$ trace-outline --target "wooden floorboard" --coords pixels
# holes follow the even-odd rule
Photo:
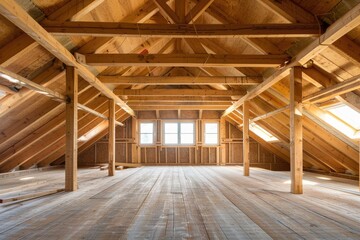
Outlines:
[[[60,193],[30,200],[4,204],[0,204],[0,239],[360,239],[360,196],[357,186],[357,181],[326,176],[313,173],[305,173],[304,178],[305,182],[303,195],[290,194],[289,172],[272,172],[267,170],[251,168],[250,178],[242,176],[242,167],[227,167],[184,167],[143,167],[117,171],[116,177],[108,177],[106,172],[98,169],[79,169],[79,190],[75,192]],[[64,172],[61,168],[42,172],[30,172],[24,175],[2,178],[0,182],[0,197],[9,197],[63,187],[64,181]]]

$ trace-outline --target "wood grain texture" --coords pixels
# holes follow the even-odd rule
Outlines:
[[[305,185],[307,195],[298,196],[288,193],[289,181],[288,172],[274,172],[253,168],[251,178],[242,176],[242,167],[217,167],[145,167],[122,170],[114,177],[108,178],[106,172],[95,169],[80,169],[79,174],[80,189],[74,193],[60,193],[24,202],[16,205],[6,204],[0,205],[0,234],[3,239],[49,239],[60,236],[70,236],[74,239],[177,239],[183,238],[202,239],[352,239],[358,239],[360,235],[360,222],[359,217],[360,201],[356,181],[311,173],[305,173],[304,179],[314,185]],[[2,179],[0,183],[1,189],[7,189],[9,193],[0,196],[14,196],[20,191],[28,193],[51,187],[62,186],[63,169],[24,174],[22,178],[33,176],[34,179],[20,182],[18,176]]]

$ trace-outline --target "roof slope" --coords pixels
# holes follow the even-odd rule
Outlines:
[[[122,99],[117,103],[123,108],[117,108],[117,119],[122,122],[131,114],[124,101],[134,110],[151,109],[176,109],[168,104],[169,100],[178,105],[187,102],[183,109],[198,109],[231,110],[226,112],[227,119],[240,127],[242,123],[242,113],[238,108],[244,99],[251,99],[250,118],[255,118],[280,108],[284,110],[270,117],[260,119],[257,123],[279,139],[279,143],[269,143],[254,135],[254,139],[272,149],[275,154],[289,157],[289,115],[286,109],[289,100],[288,69],[300,63],[303,67],[303,97],[312,96],[322,89],[335,88],[335,94],[315,102],[306,102],[304,114],[304,160],[308,165],[329,171],[358,174],[359,162],[357,142],[327,124],[320,116],[324,106],[343,103],[360,112],[359,90],[356,82],[350,87],[339,87],[339,83],[351,80],[360,75],[360,20],[355,16],[359,14],[360,2],[347,0],[317,1],[289,1],[262,0],[250,1],[190,0],[184,1],[143,0],[129,1],[122,0],[40,1],[23,0],[18,2],[33,18],[54,35],[61,44],[72,53],[77,53],[78,64],[82,69],[79,85],[79,103],[107,116],[107,100],[99,91],[105,85]],[[5,78],[0,78],[0,172],[9,171],[19,166],[26,169],[34,165],[45,166],[55,161],[65,153],[65,105],[52,100],[46,95],[29,90],[20,84]],[[45,87],[64,95],[65,91],[65,75],[63,62],[71,60],[73,56],[62,57],[61,53],[51,53],[48,48],[40,45],[5,18],[1,16],[0,23],[3,33],[0,37],[0,62],[2,67]],[[88,142],[80,142],[80,148],[84,149],[106,134],[107,122],[83,111],[79,111],[79,137],[91,131],[98,133]],[[174,26],[178,27],[166,33],[162,30],[145,31],[148,26],[141,23],[160,24],[165,29]],[[129,29],[121,33],[114,31],[108,22],[124,22]],[[279,29],[277,24],[289,24],[281,36],[263,36]],[[228,28],[242,26],[235,36],[225,36]],[[108,28],[107,32],[94,27],[90,22],[105,22],[99,27]],[[99,83],[91,83],[92,74],[98,77]],[[291,31],[299,31],[299,25],[302,32],[289,37]],[[223,24],[214,30],[209,24]],[[135,76],[150,76],[153,78],[135,78]],[[187,31],[180,32],[188,22]],[[338,24],[346,21],[352,22],[347,25]],[[105,90],[107,98],[113,95]],[[177,77],[175,85],[173,77]]]

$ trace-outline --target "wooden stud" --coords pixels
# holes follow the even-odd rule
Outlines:
[[[140,163],[140,159],[138,149],[138,143],[139,139],[138,132],[138,122],[136,118],[134,117],[132,117],[132,136],[133,140],[132,147],[132,163]]]
[[[249,154],[250,153],[249,146],[249,102],[247,101],[245,101],[243,105],[243,131],[242,129],[243,135],[243,162],[244,176],[249,176],[250,165]]]
[[[65,191],[75,191],[78,189],[77,180],[77,172],[78,142],[78,111],[77,113],[78,105],[78,79],[77,70],[73,67],[66,66],[66,94],[67,98],[66,109],[66,142],[65,165]]]
[[[220,162],[221,165],[225,165],[226,161],[226,145],[224,141],[226,138],[226,122],[225,118],[221,118],[220,121],[220,152],[221,150],[220,159],[221,159]]]
[[[111,99],[109,99],[109,119],[108,130],[109,134],[108,145],[108,165],[109,163],[108,174],[110,176],[114,176],[115,174],[115,145],[116,147],[115,138],[115,101]]]
[[[291,69],[290,80],[290,155],[291,177],[291,192],[295,194],[302,194],[303,192],[302,178],[303,170],[303,147],[302,110],[302,71],[300,67],[295,67]]]

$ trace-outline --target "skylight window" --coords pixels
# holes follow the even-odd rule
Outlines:
[[[323,114],[322,119],[335,128],[347,136],[352,139],[356,139],[360,138],[360,113],[359,113],[348,106],[344,104],[338,104],[336,105],[324,108],[327,112],[327,114]]]
[[[249,129],[254,133],[260,137],[264,140],[268,142],[272,142],[279,141],[279,139],[278,139],[270,133],[255,123],[250,123]]]

